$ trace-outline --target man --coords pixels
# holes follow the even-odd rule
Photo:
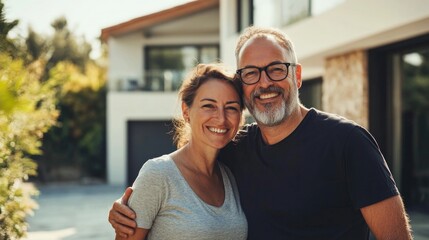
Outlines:
[[[370,229],[377,239],[412,239],[407,218],[401,198],[385,161],[375,141],[368,132],[353,122],[335,115],[304,107],[299,101],[298,90],[301,86],[301,67],[298,63],[292,44],[282,32],[274,29],[251,27],[246,29],[240,37],[236,46],[237,72],[238,77],[243,84],[243,96],[246,106],[254,117],[257,123],[246,126],[237,136],[237,140],[224,148],[219,157],[232,171],[236,179],[240,194],[241,204],[248,221],[248,239],[368,239]],[[117,232],[124,233],[131,230],[128,226],[134,227],[135,223],[129,218],[134,213],[124,205],[130,193],[129,188],[122,199],[124,204],[114,203],[108,219]]]

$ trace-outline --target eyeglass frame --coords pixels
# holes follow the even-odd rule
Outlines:
[[[236,70],[236,74],[238,75],[241,82],[247,85],[253,85],[259,82],[261,78],[262,72],[263,71],[265,72],[268,78],[272,81],[278,82],[283,80],[287,78],[289,74],[289,67],[291,66],[295,66],[300,65],[296,63],[282,62],[273,62],[263,67],[251,66],[249,66]],[[287,73],[285,77],[281,79],[276,80],[272,79],[267,70],[270,66],[276,65],[278,64],[282,64],[286,65],[286,69]],[[255,68],[259,70],[259,76],[258,80],[253,83],[246,83],[243,79],[241,75],[241,74],[244,69],[248,69],[249,68]]]

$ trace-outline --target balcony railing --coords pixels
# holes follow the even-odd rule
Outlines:
[[[152,70],[150,71],[145,71],[143,76],[139,78],[125,78],[119,81],[119,91],[157,91],[166,92],[177,91],[180,87],[184,78],[186,77],[187,71],[185,70],[180,71],[176,70]]]

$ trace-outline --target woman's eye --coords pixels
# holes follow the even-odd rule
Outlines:
[[[206,108],[210,109],[214,108],[214,106],[210,104],[206,104],[202,106],[202,108]]]

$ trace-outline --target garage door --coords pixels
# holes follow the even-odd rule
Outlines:
[[[142,165],[149,159],[174,151],[176,148],[173,144],[171,131],[172,129],[172,125],[171,121],[128,121],[127,127],[128,137],[128,151],[127,175],[128,187],[132,184],[137,176]]]

